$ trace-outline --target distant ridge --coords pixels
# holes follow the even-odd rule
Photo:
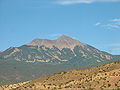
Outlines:
[[[69,48],[73,49],[74,47],[78,45],[78,46],[82,46],[87,45],[79,41],[65,35],[60,36],[58,39],[54,40],[42,39],[35,39],[31,42],[26,45],[35,46],[43,46],[41,45],[51,48],[54,46],[60,49],[63,48]]]

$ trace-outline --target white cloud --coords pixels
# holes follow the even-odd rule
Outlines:
[[[85,3],[92,3],[92,0],[60,0],[56,1],[57,4],[66,5],[72,4]]]
[[[110,21],[119,22],[120,22],[120,19],[113,19]]]
[[[105,24],[98,22],[95,24],[97,26],[104,27],[104,28],[116,30],[116,29],[119,30],[120,30],[120,19],[118,18],[116,19],[109,20],[106,24]]]
[[[101,2],[120,2],[120,0],[57,0],[55,3],[63,5],[78,4],[83,3],[89,4],[88,3]]]
[[[110,23],[105,25],[107,27],[110,29],[120,29],[120,19],[112,19]]]
[[[102,23],[98,22],[94,25],[97,26],[98,26]]]
[[[108,29],[120,29],[120,26],[116,24],[107,24],[105,25],[102,26],[105,27]]]

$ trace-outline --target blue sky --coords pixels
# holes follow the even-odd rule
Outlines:
[[[86,43],[95,47],[101,50],[109,52],[113,54],[120,54],[120,0],[0,0],[0,50],[3,50],[12,47],[20,46],[29,42],[34,39],[39,38],[55,39],[61,35],[64,34],[79,40],[82,42]]]

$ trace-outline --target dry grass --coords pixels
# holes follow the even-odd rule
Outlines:
[[[63,72],[59,73],[44,77],[25,83],[13,85],[14,88],[13,89],[18,90],[49,90],[60,90],[58,89],[67,90],[87,90],[85,89],[92,90],[96,89],[99,90],[106,89],[110,90],[114,89],[119,90],[120,88],[120,62],[116,62],[112,63],[104,65],[89,69],[81,70],[74,70],[66,72]],[[1,87],[5,89],[12,89],[12,84],[11,86],[5,86]],[[0,89],[1,90],[3,89]]]

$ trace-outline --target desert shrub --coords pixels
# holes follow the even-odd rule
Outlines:
[[[101,90],[104,90],[102,87]]]
[[[112,86],[110,85],[112,84],[108,84],[108,87]]]
[[[65,88],[69,88],[71,86],[65,86]]]
[[[79,88],[81,88],[81,86],[76,87]]]
[[[116,86],[117,86],[116,82],[115,85]]]
[[[99,81],[96,82],[99,84]]]

